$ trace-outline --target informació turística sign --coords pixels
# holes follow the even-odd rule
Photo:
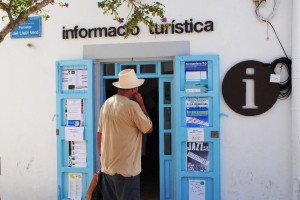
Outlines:
[[[174,19],[167,29],[164,28],[166,24],[156,25],[155,29],[148,31],[152,35],[164,35],[173,34],[194,33],[209,32],[214,31],[214,25],[213,21],[209,21],[199,22],[201,21],[194,22],[192,18],[183,22],[176,23]],[[95,38],[112,37],[125,36],[125,26],[113,27],[114,26],[108,27],[84,28],[77,25],[70,29],[62,26],[62,39],[68,39],[91,38]],[[138,26],[130,33],[134,36],[138,36],[140,32],[140,28]]]

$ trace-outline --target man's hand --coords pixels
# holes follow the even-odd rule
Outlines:
[[[136,101],[140,106],[144,105],[144,102],[141,94],[137,92],[133,94],[133,98],[135,102]]]

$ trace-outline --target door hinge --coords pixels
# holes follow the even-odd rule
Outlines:
[[[59,129],[56,129],[56,135],[59,135]]]

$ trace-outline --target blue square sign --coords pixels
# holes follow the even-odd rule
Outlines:
[[[26,38],[41,37],[41,16],[36,16],[32,17],[28,17],[28,21],[20,24],[20,25],[11,31],[11,38]]]

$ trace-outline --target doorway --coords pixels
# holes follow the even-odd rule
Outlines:
[[[160,194],[159,190],[160,186],[159,175],[159,111],[158,113],[159,107],[158,82],[158,78],[146,78],[144,84],[139,87],[139,91],[143,97],[146,108],[148,112],[153,123],[153,132],[150,134],[143,134],[142,155],[142,172],[140,177],[141,179],[141,200],[160,200]],[[116,94],[117,90],[112,84],[114,82],[118,79],[105,79],[105,84],[106,88],[103,90],[106,94],[106,99],[115,94]]]

